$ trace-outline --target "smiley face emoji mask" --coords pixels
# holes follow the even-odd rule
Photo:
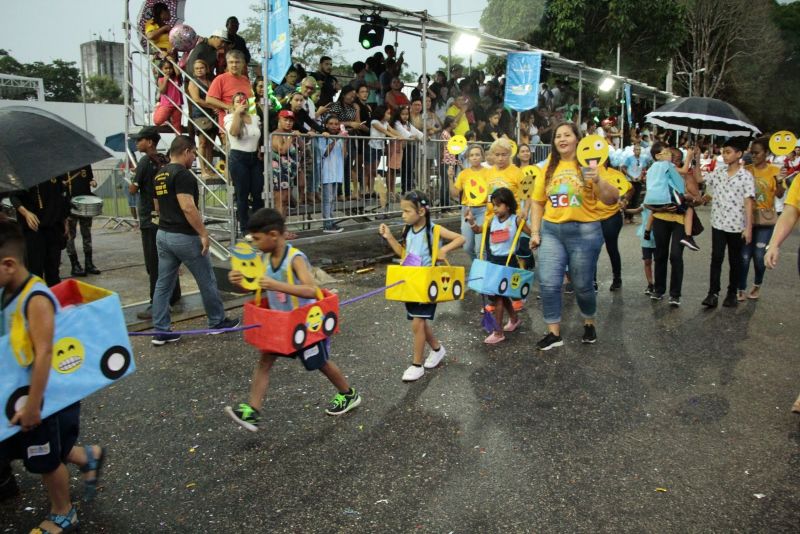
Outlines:
[[[777,156],[785,156],[791,153],[797,144],[797,136],[793,133],[785,130],[776,132],[769,138],[769,148],[772,153]]]
[[[53,347],[52,366],[55,371],[61,374],[68,374],[77,371],[83,363],[85,358],[85,352],[83,344],[78,339],[71,337],[66,337],[58,340]]]
[[[520,182],[520,188],[523,199],[531,198],[534,188],[535,182],[541,173],[541,169],[535,165],[529,165],[522,168],[523,176]]]
[[[239,242],[231,250],[231,265],[232,269],[242,273],[243,277],[241,285],[244,289],[251,290],[257,290],[259,286],[258,281],[260,277],[264,275],[264,267],[261,256],[250,244],[243,242]]]
[[[455,135],[450,138],[447,144],[447,149],[450,154],[455,155],[459,155],[465,151],[467,147],[467,141],[464,135]]]
[[[464,189],[463,193],[467,201],[467,205],[474,206],[479,206],[485,204],[488,199],[488,190],[486,185],[483,180],[477,180],[474,178],[470,178],[464,181]]]
[[[603,137],[596,135],[591,135],[583,138],[579,143],[577,147],[577,158],[581,166],[586,167],[599,167],[603,165],[608,158],[609,152],[609,146]]]

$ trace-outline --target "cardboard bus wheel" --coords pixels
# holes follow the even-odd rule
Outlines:
[[[323,331],[327,336],[331,335],[335,331],[338,321],[336,313],[330,312],[326,314],[323,322]]]
[[[306,339],[306,328],[304,324],[300,324],[295,328],[292,339],[294,347],[299,350],[304,346]]]
[[[505,277],[500,281],[499,285],[498,290],[501,295],[505,293],[508,287],[508,281]]]
[[[461,298],[463,289],[461,282],[457,281],[455,281],[453,285],[453,295],[454,299],[458,300]]]
[[[430,285],[428,291],[429,298],[431,301],[435,301],[438,295],[438,286],[437,284],[434,280]]]
[[[529,284],[526,283],[521,287],[520,294],[523,299],[527,298],[528,294],[529,294],[530,288]]]

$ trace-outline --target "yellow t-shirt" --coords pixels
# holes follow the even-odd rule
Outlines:
[[[489,191],[486,176],[487,169],[483,167],[477,171],[471,168],[466,168],[459,173],[456,179],[455,188],[461,191],[461,205],[468,206],[474,207],[483,206],[487,203]]]
[[[626,178],[624,174],[617,170],[612,168],[606,168],[603,177],[620,191],[620,199],[631,189],[631,185]],[[607,205],[598,199],[597,204],[597,210],[600,215],[599,220],[605,220],[619,212],[621,208],[619,204],[611,205]]]
[[[549,183],[545,183],[546,169],[536,180],[532,197],[535,202],[544,203],[544,220],[554,223],[575,222],[589,222],[598,221],[608,217],[607,212],[608,206],[599,202],[597,196],[596,187],[593,182],[584,183],[578,163],[560,161],[556,168]],[[608,170],[601,166],[599,170],[600,178],[610,183]]]
[[[796,176],[789,189],[784,202],[787,205],[791,205],[800,211],[800,179]]]
[[[152,40],[159,49],[166,50],[168,51],[172,50],[172,46],[169,40],[169,32],[161,34],[156,40]],[[146,21],[144,31],[145,35],[152,31],[158,30],[160,27],[153,19],[149,19],[151,20]]]
[[[466,117],[466,112],[461,117],[461,118],[456,124],[453,131],[453,135],[465,135],[468,130],[469,132],[469,123]],[[459,108],[454,105],[450,106],[446,112],[446,116],[456,117],[460,112]]]
[[[523,199],[521,197],[521,190],[520,183],[523,177],[521,169],[512,163],[507,167],[501,170],[494,166],[485,169],[485,174],[490,194],[499,188],[504,187],[511,190],[518,204],[518,212],[522,207]],[[486,217],[493,217],[493,206],[489,198],[488,203]]]
[[[773,209],[775,194],[777,186],[776,181],[780,173],[780,168],[775,165],[769,164],[762,168],[757,168],[753,165],[748,165],[744,168],[753,175],[755,179],[755,187],[756,191],[755,204],[755,209]]]

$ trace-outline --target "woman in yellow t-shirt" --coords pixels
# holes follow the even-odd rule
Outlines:
[[[767,158],[769,151],[769,142],[767,138],[759,138],[752,142],[750,151],[753,163],[744,168],[754,176],[756,193],[751,241],[742,245],[742,266],[737,299],[742,302],[747,298],[754,300],[758,299],[766,268],[764,261],[767,243],[770,241],[777,218],[774,207],[775,198],[783,195],[784,189],[782,180],[785,173],[782,168],[768,163]],[[749,293],[745,292],[747,285],[748,276],[751,259],[754,267],[754,283]]]
[[[480,145],[471,145],[467,151],[467,159],[469,166],[461,171],[455,179],[451,178],[450,191],[452,197],[461,199],[461,233],[466,241],[464,247],[468,254],[474,259],[479,246],[481,235],[474,233],[470,224],[465,221],[471,213],[476,225],[483,226],[488,196],[488,185],[486,179],[486,168],[482,165],[484,154]],[[452,167],[449,172],[454,173]]]
[[[561,289],[565,270],[569,267],[569,272],[584,323],[583,343],[594,343],[596,339],[594,320],[596,312],[596,296],[593,285],[593,277],[603,240],[601,225],[603,211],[598,201],[608,205],[618,204],[619,191],[601,176],[602,172],[595,168],[580,169],[576,155],[580,132],[574,123],[566,122],[558,125],[552,139],[550,157],[543,173],[535,182],[532,201],[531,247],[540,246],[538,270],[544,318],[549,332],[537,345],[540,351],[564,345],[560,330],[562,304]]]

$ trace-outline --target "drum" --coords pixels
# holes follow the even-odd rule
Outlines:
[[[102,213],[103,201],[101,198],[91,195],[81,195],[72,198],[72,208],[71,213],[76,216],[83,217],[93,217],[98,216]]]

